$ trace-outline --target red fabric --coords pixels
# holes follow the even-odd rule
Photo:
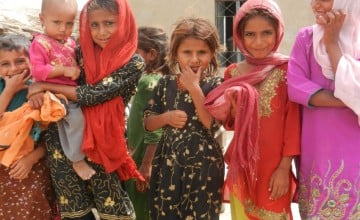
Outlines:
[[[255,187],[257,172],[257,162],[259,158],[259,147],[258,143],[259,135],[259,129],[258,106],[259,99],[257,91],[254,85],[258,84],[268,77],[269,73],[277,66],[287,63],[288,57],[281,54],[277,53],[279,46],[283,36],[283,22],[281,17],[281,13],[276,3],[270,0],[247,0],[241,7],[236,15],[233,26],[234,39],[235,43],[245,57],[247,63],[254,65],[256,66],[248,72],[229,79],[213,90],[207,96],[205,102],[205,106],[212,115],[217,119],[222,120],[218,115],[220,106],[219,102],[223,102],[223,107],[227,108],[232,106],[223,101],[228,97],[233,97],[227,100],[232,101],[236,103],[237,112],[233,121],[230,114],[231,109],[222,109],[222,116],[226,110],[228,117],[225,122],[224,127],[228,129],[234,129],[234,136],[225,154],[225,161],[229,166],[228,172],[225,182],[225,187],[229,187],[229,190],[241,201],[243,201],[245,191],[250,193],[249,197],[254,197],[251,194],[255,192]],[[242,18],[251,10],[256,8],[265,9],[272,13],[278,20],[277,41],[271,53],[266,57],[262,59],[255,59],[245,50],[242,39],[238,31],[238,26]],[[226,69],[234,69],[236,73],[240,67],[236,64],[233,64]],[[230,92],[232,95],[225,95]],[[234,94],[234,86],[236,91]]]
[[[134,162],[128,154],[125,139],[125,116],[124,112],[125,108],[121,96],[95,106],[85,107],[83,110],[86,122],[85,130],[82,148],[83,152],[93,161],[96,163],[102,164],[107,172],[112,172],[116,170],[123,181],[133,177],[143,179],[137,170]],[[118,17],[118,29],[112,36],[106,47],[102,49],[98,46],[94,45],[91,35],[87,15],[87,6],[90,1],[85,5],[80,15],[80,43],[83,54],[83,60],[87,84],[94,84],[100,81],[117,69],[123,67],[132,57],[137,47],[137,28],[133,14],[127,0],[117,0],[119,14]]]

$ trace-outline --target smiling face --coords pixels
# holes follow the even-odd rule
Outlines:
[[[178,50],[177,48],[176,58],[179,64],[180,70],[180,71],[186,67],[189,66],[195,74],[201,66],[204,71],[208,67],[214,55],[211,51],[210,48],[206,42],[202,40],[190,37],[186,37],[188,38],[183,39],[181,43],[179,45]]]
[[[268,20],[264,17],[259,15],[251,18],[247,21],[244,27],[243,34],[243,42],[245,50],[251,55],[255,58],[259,59],[267,57],[273,50],[276,44],[276,32],[275,25]]]
[[[111,11],[104,9],[95,9],[88,12],[88,17],[90,29],[91,36],[93,41],[99,46],[104,49],[106,45],[107,45],[111,38],[113,34],[117,32],[118,26],[118,17],[119,15],[112,11]]]
[[[316,19],[316,23],[323,23],[320,19],[320,17],[324,15],[327,12],[331,11],[332,9],[333,4],[334,0],[311,0],[311,6]]]
[[[0,76],[9,76],[19,74],[23,72],[25,70],[29,71],[30,65],[29,58],[27,54],[25,53],[24,49],[20,49],[16,50],[12,50],[10,51],[4,50],[0,50]]]

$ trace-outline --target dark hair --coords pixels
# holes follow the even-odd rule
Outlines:
[[[87,6],[87,11],[88,13],[91,11],[99,9],[103,9],[114,13],[115,14],[119,14],[119,11],[117,2],[114,0],[92,0]]]
[[[23,50],[26,55],[29,56],[29,52],[28,52],[30,45],[30,40],[23,35],[17,34],[5,34],[0,36],[0,51],[11,51],[15,50],[18,51]]]
[[[210,62],[209,68],[207,70],[208,74],[212,75],[216,73],[219,65],[216,54],[220,48],[218,32],[214,26],[207,20],[202,18],[196,18],[193,17],[189,18],[185,18],[177,22],[175,28],[172,33],[170,43],[170,49],[168,57],[169,66],[172,72],[176,71],[176,54],[179,47],[183,40],[190,37],[197,39],[202,40],[209,46],[210,50],[214,55]]]
[[[167,35],[163,29],[158,27],[145,26],[138,29],[138,45],[137,47],[147,53],[153,49],[157,51],[157,56],[155,60],[147,64],[146,69],[147,73],[151,72],[158,71],[168,75],[169,71],[166,61],[166,57],[168,50],[168,39]]]
[[[243,38],[245,26],[250,19],[256,17],[256,16],[260,16],[266,19],[271,23],[275,30],[278,30],[279,22],[277,18],[271,13],[268,10],[264,9],[252,9],[242,18],[238,25],[237,31],[238,37],[239,35],[241,39]],[[277,34],[277,31],[276,32]]]

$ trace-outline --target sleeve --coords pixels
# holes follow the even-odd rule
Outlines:
[[[298,155],[300,154],[301,132],[301,125],[300,108],[299,104],[293,102],[289,100],[287,100],[286,109],[285,121],[284,138],[284,145],[282,153],[283,156],[293,156]]]
[[[144,70],[145,66],[143,59],[138,55],[134,55],[129,62],[124,66],[103,79],[103,80],[94,85],[86,84],[77,87],[76,90],[78,102],[81,106],[91,106],[103,103],[116,97],[120,96],[123,98],[125,106],[129,102],[131,97],[135,94],[136,90],[136,86],[141,75]]]
[[[360,117],[360,98],[359,94],[360,90],[360,73],[359,75],[360,67],[360,62],[349,55],[345,55],[340,58],[338,65],[335,76],[335,87],[334,96],[340,99],[347,106],[355,112]]]
[[[147,144],[157,144],[159,142],[162,135],[163,129],[159,129],[151,132],[149,131],[145,131],[144,138],[144,143]]]
[[[165,111],[163,103],[165,102],[164,91],[163,93],[165,86],[166,82],[165,77],[167,76],[163,76],[158,82],[152,93],[152,95],[148,102],[148,103],[144,111],[144,118],[145,118],[151,115],[157,115],[162,113]]]
[[[210,126],[210,130],[212,134],[216,134],[214,133],[219,130],[222,124],[221,125],[221,121],[216,120],[212,115],[212,121]],[[223,79],[219,77],[215,77],[212,82],[212,86],[211,90],[214,89],[220,85],[223,81]]]
[[[50,73],[53,69],[53,67],[50,63],[48,52],[36,38],[31,44],[29,50],[30,57],[30,61],[32,66],[31,73],[35,81],[39,82],[40,81],[46,81],[47,78]]]
[[[310,77],[311,72],[310,71],[309,57],[312,52],[312,47],[306,46],[306,41],[312,42],[311,34],[307,34],[303,31],[298,34],[293,47],[290,57],[288,65],[288,72],[287,76],[288,82],[288,92],[290,100],[305,106],[309,106],[309,101],[312,95],[318,91],[322,89],[322,87],[311,80]]]

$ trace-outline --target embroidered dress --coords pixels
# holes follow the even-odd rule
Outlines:
[[[143,123],[143,113],[148,101],[150,98],[153,90],[161,76],[161,74],[154,72],[156,73],[147,73],[142,75],[137,86],[137,91],[132,99],[130,112],[127,125],[127,132],[128,148],[133,152],[132,157],[136,163],[137,167],[139,168],[143,160],[147,145],[150,144],[157,144],[159,141],[162,134],[162,130],[160,129],[152,132],[148,132],[144,130]],[[149,213],[149,197],[148,192],[138,192],[135,185],[135,180],[130,180],[126,182],[126,191],[128,192],[129,196],[132,201],[134,206],[137,219],[147,220],[150,218]]]
[[[211,220],[218,219],[221,206],[222,187],[224,178],[224,164],[221,148],[214,138],[214,133],[220,127],[214,122],[210,130],[204,127],[197,116],[194,104],[189,93],[178,88],[175,75],[169,75],[160,79],[158,86],[154,89],[153,98],[145,112],[145,116],[149,114],[159,114],[176,109],[185,111],[187,115],[188,119],[185,126],[181,129],[168,126],[163,127],[163,134],[156,151],[153,161],[152,174],[150,182],[150,211],[151,219],[155,220],[164,219],[178,220],[189,219],[207,219]],[[205,95],[210,91],[221,83],[221,79],[217,77],[210,78],[206,77],[199,83]]]
[[[53,183],[57,197],[62,218],[66,217],[71,218],[82,217],[88,214],[95,205],[100,217],[104,219],[134,219],[135,217],[133,206],[127,194],[123,189],[122,184],[116,171],[108,173],[104,170],[104,166],[91,161],[87,161],[97,173],[88,181],[84,181],[76,174],[72,168],[72,162],[66,158],[60,144],[56,124],[51,124],[45,137],[47,149],[47,155],[51,172]],[[84,84],[84,75],[82,75],[80,85],[77,89],[78,105],[90,107],[94,105],[98,105],[114,97],[121,96],[126,104],[134,94],[137,82],[144,68],[144,62],[140,56],[135,55],[124,67],[119,69],[95,85]]]
[[[259,159],[257,163],[257,170],[255,190],[255,194],[253,197],[247,192],[242,205],[232,192],[230,196],[232,216],[235,219],[247,219],[246,215],[244,215],[244,211],[253,219],[279,220],[292,219],[291,214],[290,203],[292,199],[292,195],[295,189],[294,180],[290,171],[289,176],[290,186],[287,194],[276,200],[276,203],[269,199],[271,193],[268,189],[271,176],[274,171],[278,166],[282,157],[287,156],[299,155],[299,142],[300,138],[299,129],[299,110],[298,105],[289,101],[287,92],[286,75],[286,64],[273,69],[269,75],[260,83],[256,85],[259,95],[259,115],[260,119],[259,123]],[[224,74],[225,80],[233,77],[236,73],[236,64],[232,64],[226,70]]]
[[[292,100],[302,104],[302,132],[301,155],[299,179],[299,207],[302,218],[307,219],[337,219],[356,220],[360,219],[360,181],[360,162],[359,158],[360,150],[360,129],[356,115],[351,109],[344,107],[339,108],[331,107],[315,107],[309,106],[309,100],[313,94],[322,89],[334,91],[334,80],[326,78],[322,72],[321,67],[315,60],[312,41],[313,43],[312,27],[307,27],[300,30],[298,34],[291,54],[291,58],[289,62],[288,79],[289,85],[289,95]]]
[[[27,178],[20,181],[9,177],[9,173],[10,169],[0,164],[0,219],[39,219],[48,220],[52,219],[52,211],[51,206],[52,195],[50,179],[48,168],[45,160],[41,160],[33,166]],[[27,93],[26,90],[19,91],[8,106],[8,111],[18,108],[25,102]],[[0,93],[3,91],[5,83],[1,78],[0,81]]]

